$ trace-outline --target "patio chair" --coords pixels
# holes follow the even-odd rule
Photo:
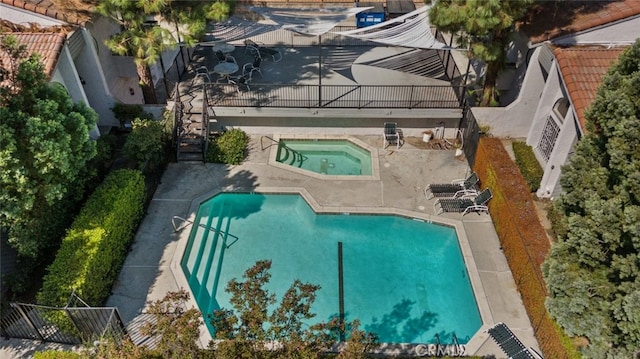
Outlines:
[[[250,91],[249,83],[251,79],[250,73],[249,75],[241,75],[233,79],[230,79],[230,82],[236,85],[236,90],[237,88],[238,93],[246,92]]]
[[[232,62],[236,64],[237,64],[237,62],[235,58],[233,56],[229,55],[225,55],[222,51],[219,50],[215,52],[216,59],[218,60],[218,63],[227,62]]]
[[[463,216],[471,212],[488,212],[487,202],[492,198],[492,193],[488,187],[475,195],[466,195],[456,198],[438,198],[434,204],[434,212],[438,215],[444,212],[462,212]]]
[[[255,56],[262,58],[263,55],[270,56],[272,57],[274,64],[282,60],[282,54],[277,50],[272,48],[266,47],[253,41],[249,39],[244,40],[245,48],[245,53],[248,52],[252,53]]]
[[[201,66],[196,69],[196,73],[194,78],[192,82],[193,83],[199,78],[203,79],[205,83],[210,83],[211,81],[208,68],[204,66]]]
[[[400,145],[400,135],[398,131],[396,122],[384,122],[383,139],[383,148],[385,148],[389,145],[395,143],[398,149]]]
[[[254,61],[251,63],[247,63],[243,65],[242,76],[249,75],[249,78],[252,78],[254,72],[255,72],[259,73],[262,78],[264,76],[263,75],[260,68],[262,60],[259,56],[255,56],[257,57],[254,57]]]
[[[460,191],[469,191],[464,194],[472,194],[478,191],[479,187],[479,179],[476,173],[472,172],[466,179],[459,179],[455,180],[450,183],[442,183],[430,184],[425,187],[424,192],[426,199],[430,199],[434,197],[456,197],[461,195]]]

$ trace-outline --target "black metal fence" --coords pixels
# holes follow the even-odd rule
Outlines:
[[[401,109],[425,109],[432,108],[437,109],[460,108],[463,89],[446,85],[442,86],[432,85],[410,85],[406,86],[398,85],[321,85],[264,84],[250,83],[251,91],[245,92],[239,92],[234,84],[214,83],[209,83],[204,85],[208,95],[208,105],[220,107],[271,107],[294,108],[314,108]]]
[[[116,308],[108,307],[95,308],[91,307],[71,307],[59,308],[20,303],[11,303],[0,320],[0,334],[5,337],[19,338],[69,344],[79,344],[99,339],[105,336],[120,337],[126,335],[126,329]]]
[[[465,104],[461,123],[459,127],[463,132],[464,141],[463,150],[470,167],[473,168],[475,162],[475,158],[481,133],[478,123],[473,114],[469,105]]]

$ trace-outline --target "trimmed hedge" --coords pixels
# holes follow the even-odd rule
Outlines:
[[[48,268],[48,272],[44,277],[42,289],[38,294],[38,304],[60,307],[65,305],[74,289],[79,297],[92,306],[100,306],[106,300],[117,277],[135,233],[138,223],[142,216],[145,197],[145,189],[144,176],[137,170],[119,170],[111,173],[89,198],[65,237],[53,263]]]
[[[540,266],[549,252],[550,244],[544,229],[539,221],[530,191],[523,177],[504,148],[499,138],[481,138],[478,146],[474,168],[484,186],[491,188],[494,197],[489,203],[489,209],[501,244],[534,330],[537,339],[545,357],[552,358],[580,358],[576,349],[569,345],[570,341],[551,318],[545,307],[546,289]]]
[[[539,188],[543,175],[543,170],[534,154],[532,147],[523,142],[517,141],[513,141],[512,146],[515,157],[515,161],[531,192],[536,192]]]
[[[245,159],[247,146],[249,142],[249,138],[245,132],[239,129],[232,129],[225,132],[220,136],[214,139],[209,140],[208,150],[206,154],[206,161],[209,162],[221,163],[233,165],[238,165]]]

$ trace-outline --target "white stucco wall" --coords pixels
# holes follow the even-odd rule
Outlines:
[[[531,57],[529,64],[522,83],[521,90],[517,99],[506,107],[474,107],[472,111],[478,122],[482,125],[489,125],[491,135],[499,137],[524,138],[529,135],[538,103],[545,84],[543,72],[538,62],[539,48]]]
[[[9,6],[4,4],[0,4],[0,14],[2,19],[6,19],[14,23],[22,25],[28,26],[29,23],[36,23],[41,26],[45,27],[62,25],[66,23],[52,18],[47,16],[37,14],[33,12],[17,8],[18,7]]]
[[[114,100],[109,91],[106,78],[100,64],[95,39],[87,29],[78,29],[75,31],[81,31],[85,44],[74,60],[78,74],[85,82],[84,87],[86,95],[91,106],[100,115],[99,124],[102,127],[117,127],[119,124],[111,110],[114,104]]]
[[[66,88],[74,103],[82,102],[91,107],[81,83],[74,64],[67,46],[65,45],[60,55],[50,81],[53,82],[59,82]],[[98,138],[100,134],[97,124],[90,132],[91,138]]]
[[[109,49],[105,46],[105,40],[120,31],[120,25],[105,17],[100,16],[96,16],[92,23],[88,23],[86,27],[93,39],[94,45],[96,48],[96,52],[109,89],[112,89],[119,77],[131,77],[137,79],[137,74],[133,58],[129,56],[121,56],[113,55]]]
[[[553,45],[570,45],[596,43],[605,44],[611,43],[613,46],[617,43],[630,44],[640,37],[640,15],[634,17],[625,19],[617,22],[581,32],[580,33],[562,37],[552,40]]]
[[[578,133],[577,116],[564,85],[556,62],[554,61],[552,67],[535,111],[534,118],[527,138],[526,143],[534,148],[534,152],[544,171],[543,177],[540,184],[540,188],[536,194],[542,198],[552,198],[562,191],[559,181],[561,173],[561,168],[567,161],[579,136]],[[554,104],[561,98],[567,99],[570,104],[569,109],[561,124],[559,124],[560,129],[548,161],[535,149],[538,144],[547,120],[553,110]]]

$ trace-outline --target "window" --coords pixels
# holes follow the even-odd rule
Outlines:
[[[554,104],[551,112],[547,118],[545,125],[536,148],[539,154],[547,161],[548,161],[555,145],[560,130],[560,126],[564,121],[569,109],[569,101],[564,98],[559,98]]]
[[[562,98],[557,100],[553,107],[553,111],[560,123],[563,123],[564,119],[566,116],[568,112],[569,106],[569,102],[564,98]]]
[[[547,161],[549,160],[551,153],[553,149],[560,130],[560,128],[551,114],[547,119],[539,141],[537,145],[536,149],[543,157]]]

